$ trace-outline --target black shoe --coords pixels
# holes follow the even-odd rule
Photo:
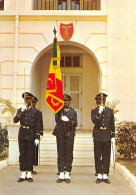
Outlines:
[[[108,184],[110,184],[111,183],[109,179],[103,179],[104,182]]]
[[[28,183],[29,182],[33,182],[33,179],[31,178],[27,178]]]
[[[63,179],[62,179],[58,178],[56,182],[57,183],[61,183],[65,180]]]
[[[18,182],[22,182],[26,179],[20,178],[16,181]]]
[[[36,175],[38,173],[35,171],[30,172],[34,175]]]
[[[70,179],[65,179],[65,181],[68,185],[71,181]]]
[[[96,183],[98,184],[102,182],[102,179],[97,178]]]

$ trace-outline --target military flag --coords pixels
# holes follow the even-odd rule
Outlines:
[[[61,58],[60,54],[60,50],[58,42],[56,36],[56,31],[54,28],[54,33],[55,35],[53,45],[53,56],[51,60],[49,72],[47,84],[46,93],[46,102],[49,108],[56,114],[64,105],[63,93],[62,80],[60,65],[60,60]]]

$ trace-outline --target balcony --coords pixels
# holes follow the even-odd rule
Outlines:
[[[101,3],[100,1],[102,0],[56,0],[58,1],[54,0],[34,0],[33,9],[36,10],[100,10],[101,8]]]
[[[11,0],[0,0],[1,10],[0,14],[0,18],[4,18],[9,16],[13,17],[16,15],[18,15],[23,18],[36,19],[54,19],[58,19],[62,20],[62,18],[65,20],[69,19],[71,20],[75,19],[84,20],[106,20],[107,18],[107,0],[19,0],[15,1]]]

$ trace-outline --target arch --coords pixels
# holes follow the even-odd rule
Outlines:
[[[76,53],[82,53],[82,55],[83,67],[81,68],[76,69],[72,68],[62,68],[62,73],[64,77],[64,74],[68,85],[67,86],[67,91],[63,90],[66,92],[72,95],[70,91],[70,82],[73,82],[71,86],[73,86],[75,77],[79,81],[79,85],[78,87],[80,88],[79,93],[76,97],[78,96],[78,106],[77,111],[79,116],[78,121],[81,121],[80,126],[79,124],[78,129],[87,129],[92,128],[93,125],[91,124],[90,115],[90,109],[94,107],[95,106],[95,102],[94,98],[96,94],[100,91],[100,84],[101,72],[99,63],[97,58],[93,52],[90,49],[83,45],[78,43],[72,42],[66,42],[62,41],[64,42],[59,42],[60,48],[62,53],[70,54],[75,52]],[[46,87],[51,56],[52,56],[52,50],[53,44],[50,44],[50,45],[41,51],[34,61],[32,66],[31,69],[30,78],[31,82],[30,91],[39,99],[37,107],[43,112],[43,117],[45,120],[44,124],[45,128],[49,129],[53,129],[54,127],[54,116],[52,112],[50,111],[45,102],[46,91]],[[74,104],[73,106],[74,108],[76,104]],[[73,97],[72,100],[74,102]]]
[[[95,54],[87,47],[86,46],[76,42],[72,41],[59,41],[59,46],[75,46],[81,48],[91,55],[94,59],[98,67],[99,71],[99,91],[101,91],[101,84],[100,86],[101,81],[101,77],[102,73],[99,62]],[[53,48],[53,43],[49,45],[40,52],[35,59],[32,65],[30,73],[30,91],[32,87],[32,74],[36,64],[37,64],[38,61],[41,57],[42,56],[51,49]]]

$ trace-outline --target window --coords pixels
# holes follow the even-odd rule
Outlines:
[[[68,56],[65,56],[65,67],[72,67],[72,57]]]
[[[34,7],[33,9],[36,10],[55,10],[55,2],[57,1],[53,0],[34,0],[33,8]]]
[[[60,10],[67,10],[67,0],[58,0],[58,5],[57,9]]]
[[[83,10],[100,10],[100,0],[83,0]]]
[[[73,56],[73,67],[79,67],[80,65],[80,57],[78,56]]]
[[[61,67],[69,68],[70,67],[79,67],[77,68],[81,67],[82,61],[82,55],[80,54],[74,54],[76,55],[72,54],[71,55],[69,54],[62,54],[60,64]]]
[[[0,10],[4,10],[4,0],[0,0]]]
[[[101,0],[34,0],[34,10],[100,10],[100,4]],[[0,0],[0,1],[4,1],[5,0]]]
[[[80,0],[71,0],[71,10],[80,10]]]

